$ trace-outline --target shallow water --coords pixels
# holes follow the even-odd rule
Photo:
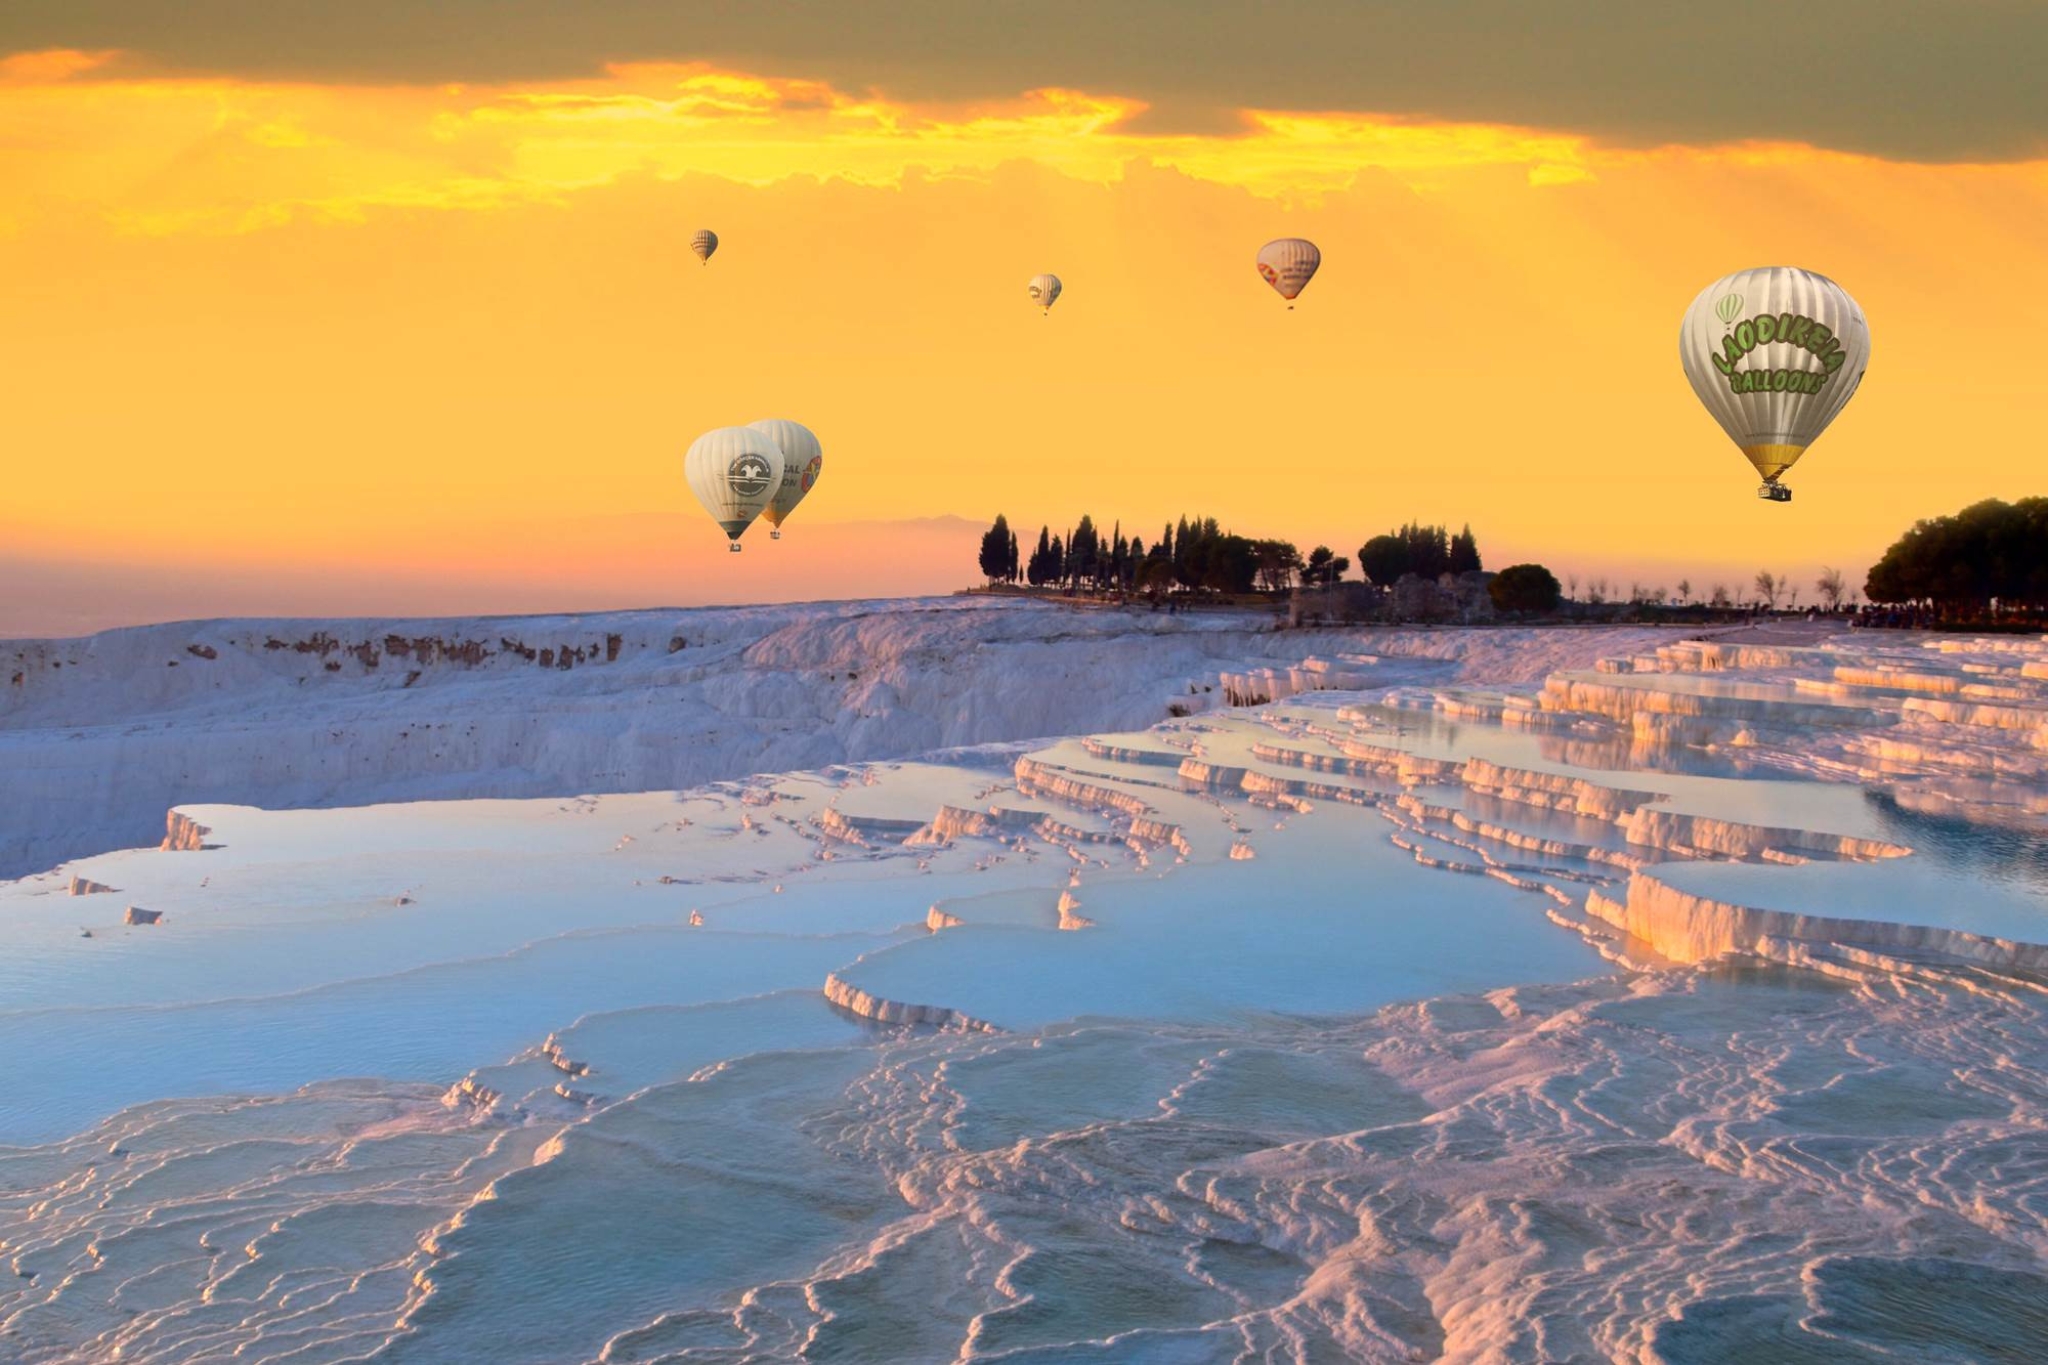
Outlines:
[[[1481,877],[1447,877],[1419,867],[1355,812],[1330,809],[1255,833],[1256,859],[1084,882],[1080,908],[1096,925],[1084,933],[1054,934],[1023,927],[968,925],[872,954],[841,974],[858,986],[891,999],[942,1002],[1005,1028],[1030,1028],[1085,1015],[1212,1023],[1260,1013],[1359,1014],[1395,1000],[1529,982],[1571,980],[1604,970],[1600,959],[1577,937],[1557,932],[1527,894]]]

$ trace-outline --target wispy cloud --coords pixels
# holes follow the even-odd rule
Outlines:
[[[1141,104],[1154,131],[1211,132],[1230,127],[1241,109],[1372,110],[1439,121],[1563,129],[1613,145],[1785,141],[1902,159],[1945,161],[2032,159],[2048,144],[2048,109],[2038,59],[2048,48],[2048,7],[2022,0],[1863,0],[1845,9],[1793,11],[1778,0],[1722,0],[1712,5],[1643,4],[1641,0],[1204,0],[1056,0],[995,4],[940,0],[780,0],[775,3],[654,4],[641,0],[509,5],[500,0],[211,0],[203,5],[144,0],[12,0],[0,9],[0,51],[123,49],[167,73],[339,85],[545,85],[593,77],[615,62],[703,64],[723,70],[776,72],[910,105],[998,100],[1035,87],[1086,90]]]

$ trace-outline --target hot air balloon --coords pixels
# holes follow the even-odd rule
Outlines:
[[[745,427],[724,427],[705,433],[693,442],[684,459],[684,473],[690,488],[730,539],[732,552],[740,551],[739,538],[751,523],[770,505],[781,482],[784,464],[781,448],[767,434]]]
[[[1758,497],[1777,502],[1789,502],[1792,492],[1778,482],[1856,393],[1868,362],[1871,338],[1861,309],[1847,292],[1827,277],[1794,267],[1759,267],[1731,274],[1704,289],[1685,314],[1680,333],[1680,357],[1695,393],[1763,478]]]
[[[1269,242],[1258,251],[1256,263],[1260,276],[1292,306],[1292,302],[1310,282],[1320,265],[1320,252],[1314,243],[1301,238],[1284,238]]]
[[[690,245],[693,252],[702,263],[706,263],[719,247],[719,240],[716,233],[708,229],[699,229],[692,236]]]
[[[802,424],[786,419],[766,419],[749,424],[749,429],[764,434],[777,445],[784,457],[783,473],[777,491],[762,516],[771,526],[771,539],[780,539],[780,525],[816,484],[822,465],[822,450],[816,434]]]
[[[1044,314],[1049,315],[1049,309],[1059,297],[1063,287],[1060,279],[1055,275],[1043,273],[1032,277],[1027,286],[1028,295],[1032,302],[1041,306]]]

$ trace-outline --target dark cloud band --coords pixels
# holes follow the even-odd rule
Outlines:
[[[589,74],[608,60],[702,60],[916,101],[1001,97],[1056,84],[1151,101],[1148,130],[1216,131],[1241,107],[1374,112],[1570,129],[1622,144],[1784,139],[1914,161],[2016,160],[2048,154],[2048,88],[2035,66],[2048,45],[2048,7],[2029,0],[1730,0],[1688,7],[1617,0],[889,0],[188,0],[13,0],[0,7],[0,52],[56,47],[126,48],[168,68],[255,77],[390,82],[537,80]]]

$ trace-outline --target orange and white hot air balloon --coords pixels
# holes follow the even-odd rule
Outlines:
[[[1292,302],[1310,282],[1320,266],[1320,251],[1314,243],[1302,238],[1282,238],[1267,243],[1259,250],[1256,260],[1257,269],[1261,277],[1292,306]]]
[[[1048,273],[1042,273],[1032,277],[1027,284],[1028,296],[1032,303],[1041,307],[1043,313],[1048,314],[1051,307],[1060,297],[1063,287],[1062,282],[1058,276]]]
[[[822,469],[822,447],[816,435],[805,425],[786,419],[765,419],[749,424],[749,429],[762,433],[777,444],[784,457],[784,466],[780,484],[772,500],[760,515],[771,525],[771,539],[780,539],[780,525],[815,486]]]

